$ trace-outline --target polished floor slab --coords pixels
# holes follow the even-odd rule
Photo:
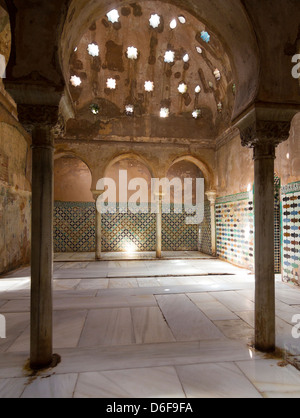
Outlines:
[[[30,267],[22,268],[0,278],[0,314],[4,315],[7,323],[7,339],[0,339],[0,398],[11,397],[57,398],[106,397],[116,398],[163,397],[211,398],[300,397],[300,372],[291,365],[300,355],[300,340],[293,336],[294,316],[300,313],[300,289],[283,283],[276,277],[276,320],[277,346],[283,350],[284,360],[256,352],[252,347],[254,331],[254,277],[251,272],[211,258],[199,258],[198,253],[193,256],[189,254],[167,260],[144,259],[140,260],[117,259],[113,256],[105,261],[97,262],[83,254],[79,255],[72,254],[65,260],[66,255],[56,255],[53,286],[54,304],[54,348],[63,360],[55,369],[41,372],[34,378],[29,377],[25,365],[29,355]]]
[[[102,260],[107,261],[112,260],[116,261],[125,260],[151,260],[156,259],[156,252],[144,252],[102,252]],[[168,259],[166,260],[175,259],[214,259],[210,256],[196,251],[162,251],[162,259]],[[85,252],[81,253],[54,253],[54,260],[57,261],[71,262],[76,260],[77,261],[83,261],[81,260],[91,261],[95,260],[95,252]]]
[[[262,396],[252,383],[248,380],[235,363],[218,363],[216,364],[205,364],[178,366],[176,368],[186,394],[188,398],[256,398],[261,398]]]
[[[156,398],[184,398],[185,396],[181,384],[174,367],[156,367],[152,368],[131,369],[94,373],[82,373],[79,377],[75,392],[75,398]]]

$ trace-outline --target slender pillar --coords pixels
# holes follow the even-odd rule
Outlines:
[[[211,237],[212,255],[216,257],[216,223],[215,208],[216,198],[217,194],[216,191],[210,191],[206,193],[206,195],[210,203],[211,224]]]
[[[53,352],[52,343],[52,287],[53,265],[53,156],[54,148],[49,126],[38,126],[34,128],[32,135],[32,232],[31,255],[31,324],[30,365],[32,369],[40,369],[49,366],[52,361]]]
[[[102,223],[100,207],[97,203],[98,199],[104,192],[104,190],[95,190],[97,191],[92,191],[95,202],[96,213],[95,224],[95,259],[97,260],[101,260],[102,256],[102,230],[101,221]]]
[[[258,350],[266,352],[275,350],[275,271],[274,248],[274,172],[275,146],[271,143],[255,145],[254,150],[255,190],[255,276],[256,280],[255,299],[255,345]]]
[[[240,129],[242,145],[254,150],[254,183],[255,229],[255,346],[257,350],[264,352],[273,352],[276,345],[275,322],[275,268],[274,245],[274,164],[276,147],[282,142],[288,139],[290,130],[290,123],[295,113],[295,109],[282,106],[270,106],[266,104],[260,103],[251,107],[248,112],[243,114],[236,125]]]
[[[163,195],[162,193],[158,193],[157,192],[156,197],[158,201],[158,210],[156,216],[156,258],[160,259],[161,257],[162,259],[162,199]]]

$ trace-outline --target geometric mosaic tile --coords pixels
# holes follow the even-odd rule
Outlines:
[[[283,279],[287,282],[291,282],[300,286],[300,191],[297,192],[292,192],[282,195],[282,218],[283,229],[282,233],[283,237]],[[295,183],[293,183],[293,191],[295,188]],[[286,186],[285,190],[289,190]]]
[[[95,203],[61,202],[55,202],[54,209],[54,252],[85,252],[94,251],[95,247]],[[150,213],[133,213],[129,211],[126,213],[118,213],[118,209],[114,214],[110,213],[102,214],[102,252],[110,252],[125,251],[128,244],[134,244],[137,251],[155,251],[156,245],[156,215]],[[162,213],[162,250],[165,251],[197,251],[199,247],[199,235],[201,239],[200,245],[203,250],[208,249],[207,253],[209,253],[210,247],[210,220],[205,219],[202,225],[202,229],[205,233],[199,234],[199,225],[188,225],[185,223],[186,213],[179,214],[174,212],[174,208],[172,204],[170,214]]]
[[[221,258],[230,262],[236,265],[242,266],[251,269],[254,267],[254,218],[253,201],[249,199],[235,201],[232,199],[226,203],[216,203],[216,219],[217,241],[217,255]]]

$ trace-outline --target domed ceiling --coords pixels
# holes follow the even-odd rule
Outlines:
[[[103,139],[114,136],[172,138],[214,139],[230,122],[234,100],[235,88],[229,59],[220,42],[208,28],[191,15],[173,6],[155,1],[132,4],[118,9],[107,10],[107,14],[95,21],[74,48],[70,60],[69,83],[68,87],[75,109],[75,118],[67,122],[67,136],[72,137],[84,136],[88,138]]]

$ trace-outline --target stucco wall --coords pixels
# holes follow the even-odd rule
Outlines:
[[[237,136],[217,150],[216,154],[217,172],[217,184],[218,196],[226,196],[246,192],[250,186],[252,188],[254,180],[254,175],[253,152],[251,149],[243,148],[241,145],[241,141],[240,136]]]
[[[31,204],[31,198],[28,168],[28,156],[29,148],[27,142],[19,132],[11,126],[4,123],[0,123],[0,273],[13,269],[21,265],[29,263],[30,255]]]
[[[67,156],[55,160],[54,165],[54,201],[75,202],[94,202],[94,200],[91,191],[91,186],[92,178],[90,170],[85,163],[78,159]]]
[[[291,125],[290,138],[285,142],[279,145],[276,153],[277,157],[275,163],[275,170],[277,174],[281,179],[281,184],[286,185],[300,180],[300,113],[294,117]]]

